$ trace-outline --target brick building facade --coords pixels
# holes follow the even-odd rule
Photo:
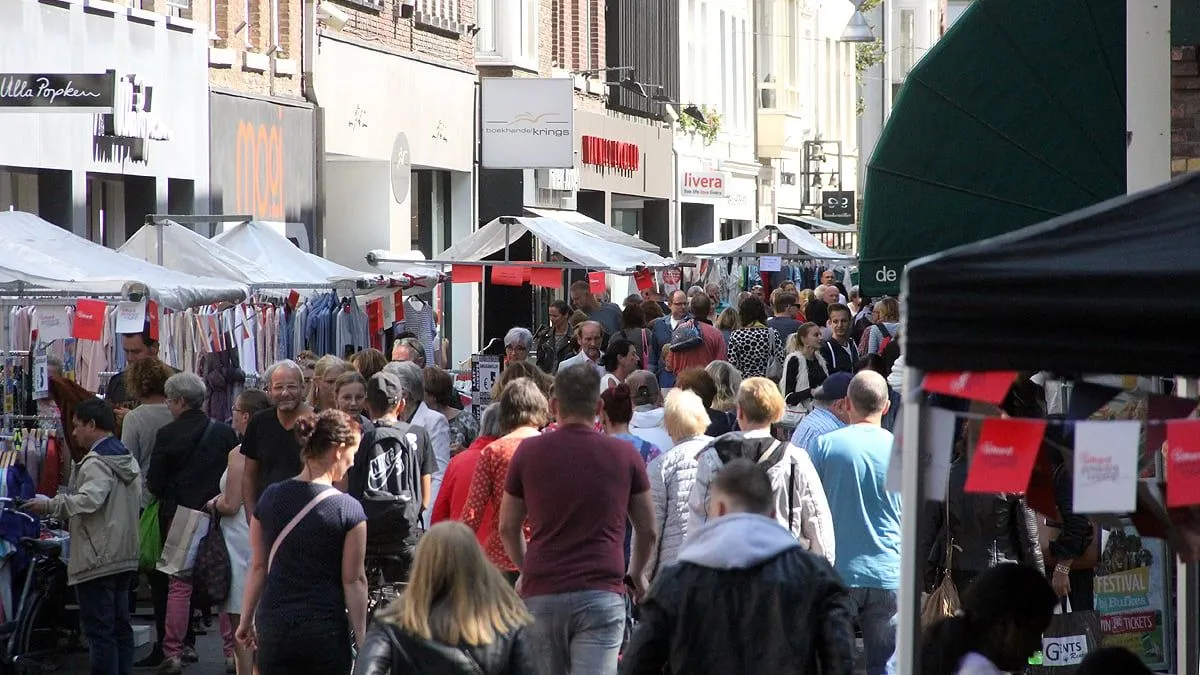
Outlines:
[[[1189,171],[1200,170],[1200,55],[1196,46],[1172,47],[1171,60],[1172,89],[1171,94],[1171,174],[1176,176]]]

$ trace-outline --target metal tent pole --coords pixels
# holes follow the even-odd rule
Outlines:
[[[918,388],[924,373],[916,368],[905,367],[904,374],[900,430],[902,461],[901,496],[902,511],[901,516],[901,560],[896,657],[900,675],[917,675],[920,671],[919,641],[920,637],[920,597],[923,584],[923,563],[927,556],[919,552],[919,532],[921,511],[924,504],[924,483],[921,478],[926,463],[921,452],[921,424],[925,406],[924,397]]]

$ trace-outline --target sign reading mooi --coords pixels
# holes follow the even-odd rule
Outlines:
[[[116,79],[115,70],[110,70],[104,73],[84,74],[25,74],[0,73],[0,112],[54,112],[109,113],[113,111]]]

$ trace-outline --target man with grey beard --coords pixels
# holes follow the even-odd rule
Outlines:
[[[312,411],[304,401],[304,372],[298,364],[290,360],[282,360],[272,365],[265,374],[266,390],[274,406],[257,414],[250,420],[242,440],[241,452],[245,458],[244,478],[242,492],[248,521],[255,510],[259,495],[270,485],[297,476],[303,469],[299,442],[294,432],[295,424],[300,417]]]

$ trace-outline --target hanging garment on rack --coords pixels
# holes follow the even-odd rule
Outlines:
[[[39,479],[37,483],[37,493],[52,497],[58,494],[60,486],[65,483],[62,468],[64,464],[63,458],[56,434],[50,434],[46,440],[45,450]]]
[[[432,355],[434,350],[434,333],[433,306],[418,297],[414,296],[404,300],[405,310],[405,330],[414,333],[424,348],[427,355]]]

